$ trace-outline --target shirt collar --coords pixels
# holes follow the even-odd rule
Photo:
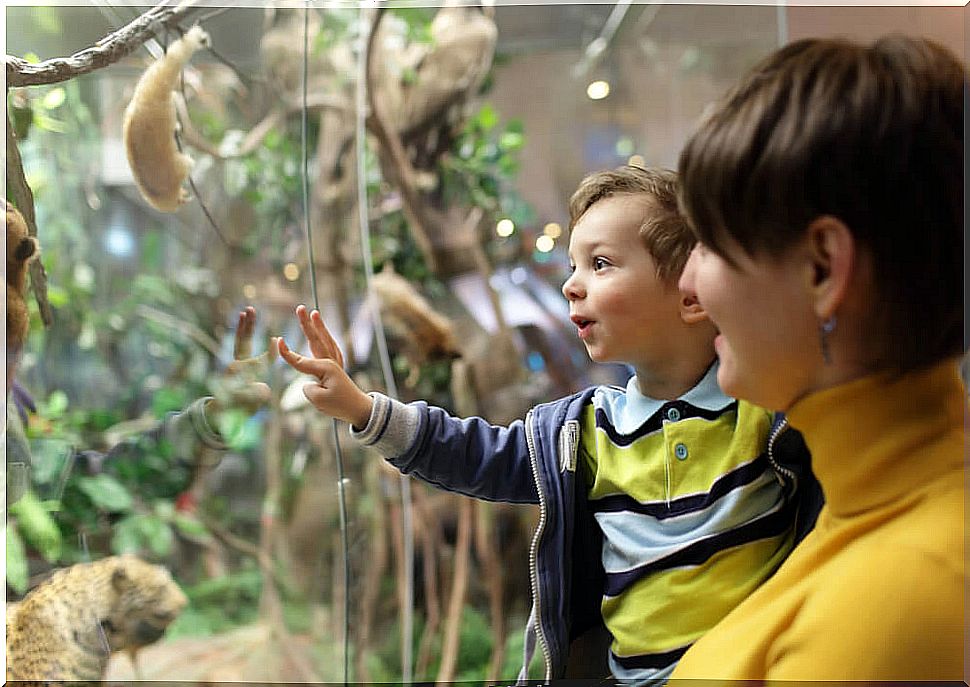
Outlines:
[[[636,374],[627,381],[625,394],[613,387],[612,393],[597,393],[594,397],[594,404],[605,412],[609,420],[619,432],[627,434],[634,431],[671,401],[655,399],[641,393],[638,386]],[[713,411],[720,410],[733,403],[734,399],[724,394],[717,382],[717,372],[720,362],[715,360],[698,383],[677,400],[701,409]]]

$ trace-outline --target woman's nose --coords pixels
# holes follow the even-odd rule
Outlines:
[[[696,299],[696,288],[695,283],[697,256],[698,251],[696,245],[691,251],[686,262],[678,282],[678,288],[682,295]]]

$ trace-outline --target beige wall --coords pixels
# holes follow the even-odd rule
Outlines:
[[[857,40],[870,41],[880,36],[896,32],[929,37],[942,43],[966,60],[966,20],[968,12],[966,7],[816,7],[796,6],[787,9],[789,40],[815,36],[843,36]]]
[[[496,69],[495,86],[489,97],[504,119],[522,118],[527,141],[518,182],[519,190],[538,212],[538,227],[549,221],[566,222],[568,196],[591,166],[584,152],[585,140],[593,129],[622,131],[637,140],[637,151],[651,164],[675,167],[681,146],[704,107],[732,84],[752,63],[778,46],[780,13],[776,7],[664,6],[646,29],[639,33],[636,14],[628,17],[610,47],[615,91],[606,101],[592,102],[584,96],[584,82],[571,76],[572,67],[580,60],[582,45],[562,45],[553,50],[517,57]],[[822,35],[840,35],[866,41],[894,31],[933,37],[964,57],[967,10],[961,7],[790,7],[784,11],[789,40]],[[683,66],[691,50],[698,51],[701,60],[690,69]]]

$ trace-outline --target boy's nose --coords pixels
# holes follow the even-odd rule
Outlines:
[[[576,279],[576,275],[574,272],[564,283],[562,287],[562,292],[566,299],[570,301],[575,300],[583,296],[579,281]]]

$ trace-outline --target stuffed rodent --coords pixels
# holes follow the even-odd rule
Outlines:
[[[125,112],[123,124],[123,139],[130,167],[139,190],[148,203],[160,211],[173,212],[190,199],[182,185],[188,176],[194,160],[177,149],[175,134],[177,124],[174,94],[182,68],[196,51],[211,44],[208,34],[199,26],[193,26],[184,36],[171,44],[164,56],[149,67],[137,83],[133,96]]]
[[[6,268],[7,292],[6,299],[7,345],[8,354],[15,353],[21,348],[26,337],[29,319],[26,302],[27,280],[27,273],[30,263],[39,255],[39,246],[35,238],[29,236],[26,222],[20,212],[5,200],[0,199],[5,209],[6,233]]]

